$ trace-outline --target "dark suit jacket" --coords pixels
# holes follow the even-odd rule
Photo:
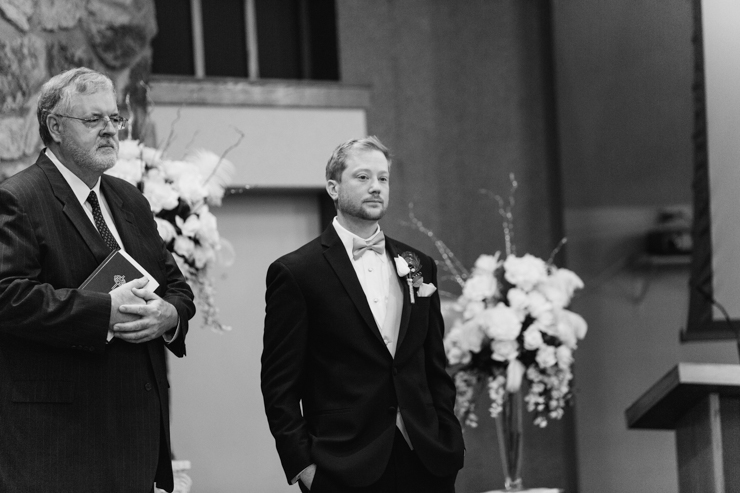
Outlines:
[[[42,153],[36,164],[0,184],[0,492],[149,492],[155,477],[159,486],[171,491],[173,484],[169,452],[168,386],[163,339],[135,345],[116,339],[106,345],[111,304],[109,294],[81,291],[76,289],[110,252],[56,166]],[[167,347],[177,356],[185,355],[185,335],[194,310],[192,292],[160,238],[146,199],[136,188],[119,179],[103,175],[101,186],[126,250],[161,284],[156,293],[176,307],[180,318],[180,336]]]
[[[400,278],[404,299],[398,343],[395,358],[387,350],[348,255],[334,228],[330,226],[319,238],[274,262],[267,272],[266,312],[262,364],[262,388],[268,420],[286,476],[290,481],[311,463],[352,487],[369,485],[378,479],[387,465],[395,434],[396,412],[399,405],[409,437],[421,461],[433,475],[448,476],[463,466],[463,442],[460,425],[453,412],[456,388],[445,370],[446,360],[443,345],[443,325],[438,294],[410,301],[407,283]],[[424,282],[436,284],[436,266],[429,257],[408,246],[386,237],[386,245],[392,257],[410,250],[421,259]]]

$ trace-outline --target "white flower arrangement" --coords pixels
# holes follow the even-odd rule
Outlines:
[[[120,141],[118,160],[106,173],[121,178],[138,187],[148,200],[160,234],[196,296],[196,303],[203,316],[204,326],[218,332],[228,331],[232,328],[222,324],[219,320],[212,277],[210,272],[222,249],[229,248],[228,243],[219,235],[216,218],[208,208],[220,205],[234,167],[230,162],[207,150],[190,151],[182,160],[170,160],[160,150],[145,146],[137,140],[129,138]]]
[[[545,427],[549,419],[560,419],[571,397],[573,353],[587,331],[587,324],[581,316],[567,309],[575,292],[584,287],[582,280],[572,271],[554,266],[552,260],[560,246],[555,251],[548,262],[529,254],[517,256],[513,244],[513,218],[511,210],[516,183],[512,174],[512,188],[507,207],[499,196],[491,194],[499,203],[499,212],[504,219],[504,231],[506,242],[506,255],[480,255],[470,272],[459,262],[448,247],[410,213],[411,224],[432,239],[443,258],[443,267],[463,290],[452,307],[458,316],[444,337],[444,346],[457,391],[455,411],[459,419],[474,428],[477,424],[474,402],[478,392],[486,388],[491,400],[490,415],[495,418],[501,413],[507,394],[521,391],[523,380],[528,382],[528,391],[524,398],[528,411],[533,412],[535,425]]]
[[[570,395],[571,367],[577,342],[585,336],[588,327],[582,317],[566,309],[576,289],[584,288],[581,279],[572,271],[547,264],[541,259],[528,254],[520,257],[511,254],[502,260],[497,256],[481,255],[464,283],[463,294],[457,299],[457,309],[462,315],[449,330],[444,341],[448,362],[454,367],[457,392],[456,412],[468,425],[475,426],[477,420],[473,403],[476,387],[485,383],[492,401],[490,415],[495,418],[501,410],[506,394],[519,391],[526,377],[530,385],[525,399],[528,411],[536,413],[534,423],[544,427],[549,419],[560,419]]]

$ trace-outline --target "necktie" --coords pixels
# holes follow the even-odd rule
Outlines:
[[[108,247],[112,250],[119,250],[120,247],[106,224],[102,214],[96,193],[92,190],[88,196],[87,201],[92,206],[92,212],[95,224],[101,236]]]
[[[360,258],[367,250],[372,250],[379,254],[383,254],[385,251],[385,238],[383,233],[381,230],[370,242],[357,238],[353,238],[353,259],[356,260]]]

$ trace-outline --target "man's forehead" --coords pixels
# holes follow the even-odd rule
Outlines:
[[[77,106],[89,109],[109,110],[113,109],[117,109],[117,104],[113,92],[109,90],[100,90],[89,93],[73,93],[71,96],[70,101],[73,107]]]

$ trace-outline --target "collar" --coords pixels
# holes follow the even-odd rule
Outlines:
[[[45,152],[47,156],[58,169],[72,190],[75,196],[82,205],[84,205],[91,190],[95,191],[99,199],[101,198],[100,189],[101,179],[99,178],[93,188],[91,189],[76,175],[60,162],[50,149],[46,147]]]
[[[333,220],[332,224],[344,247],[351,261],[353,258],[352,252],[353,250],[353,238],[357,238],[366,241],[368,241],[375,237],[381,230],[379,224],[376,231],[369,238],[362,238],[349,231],[340,224],[336,216]]]

